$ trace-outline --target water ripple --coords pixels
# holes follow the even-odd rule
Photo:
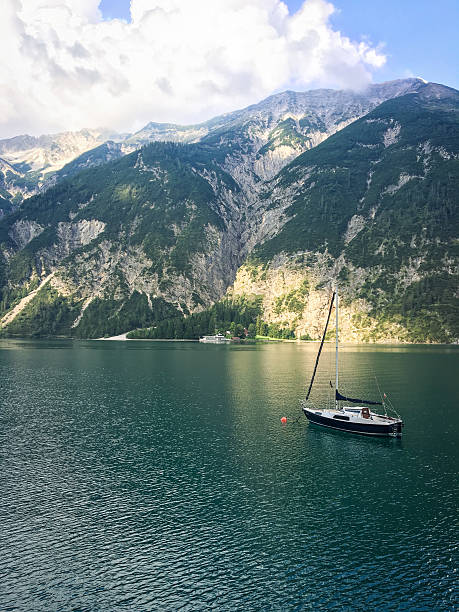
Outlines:
[[[0,343],[0,376],[3,383],[0,420],[0,611],[97,610],[453,610],[457,604],[457,447],[449,432],[457,432],[453,384],[458,352],[406,351],[346,349],[348,386],[367,392],[372,368],[382,372],[383,387],[398,398],[407,425],[404,440],[370,440],[290,422],[304,386],[304,374],[314,362],[313,347],[279,345],[239,351],[237,347],[215,347],[106,343]],[[439,387],[443,391],[437,408],[442,418],[431,418]],[[287,413],[290,424],[281,428],[279,418]],[[328,382],[324,374],[318,388],[326,389]]]

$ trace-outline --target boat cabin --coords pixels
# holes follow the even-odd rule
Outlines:
[[[358,415],[362,417],[363,418],[370,418],[370,409],[367,407],[343,407],[343,412],[348,412],[354,415]]]

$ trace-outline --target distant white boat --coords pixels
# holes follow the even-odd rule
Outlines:
[[[203,337],[199,339],[199,342],[208,343],[214,343],[218,344],[231,342],[225,336],[221,334],[217,334],[215,335],[207,336],[203,336]]]

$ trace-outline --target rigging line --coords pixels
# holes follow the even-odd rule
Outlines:
[[[333,292],[330,305],[327,319],[324,331],[319,349],[314,368],[311,380],[308,391],[306,397],[306,401],[308,400],[312,387],[317,369],[321,353],[325,339],[326,334],[331,314],[335,296],[336,292]]]
[[[300,414],[293,422],[292,420],[292,424],[298,423],[298,422],[302,417],[304,414],[303,410],[302,409]],[[313,403],[311,399],[310,402],[312,404],[313,408],[317,410],[318,408],[319,407],[315,406],[314,401]],[[300,403],[301,406],[305,405],[305,401],[301,400]]]
[[[375,379],[378,389],[379,392],[382,398],[382,404],[384,407],[386,417],[387,415],[387,406],[388,404],[390,408],[393,413],[399,418],[401,418],[399,414],[388,397],[384,394],[382,394],[380,388],[376,375],[374,374]]]
[[[383,407],[384,407],[385,415],[386,417],[387,415],[387,410],[386,403],[385,403],[383,395],[380,388],[379,383],[377,379],[376,374],[374,374],[375,381],[379,392]]]
[[[393,405],[390,399],[391,398],[386,398],[391,410],[399,419],[401,418],[399,414]]]

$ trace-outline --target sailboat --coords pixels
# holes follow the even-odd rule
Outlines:
[[[393,417],[387,415],[386,396],[379,402],[347,397],[339,392],[339,338],[338,329],[339,317],[338,308],[339,304],[338,291],[336,286],[331,299],[325,328],[317,356],[309,388],[305,400],[301,403],[305,415],[311,423],[352,433],[375,436],[401,437],[402,433],[403,422],[399,416]],[[336,316],[335,383],[335,408],[321,409],[314,407],[309,399],[317,370],[334,303]],[[372,411],[368,406],[384,406],[385,414],[381,414]],[[354,405],[348,407],[345,403]]]

